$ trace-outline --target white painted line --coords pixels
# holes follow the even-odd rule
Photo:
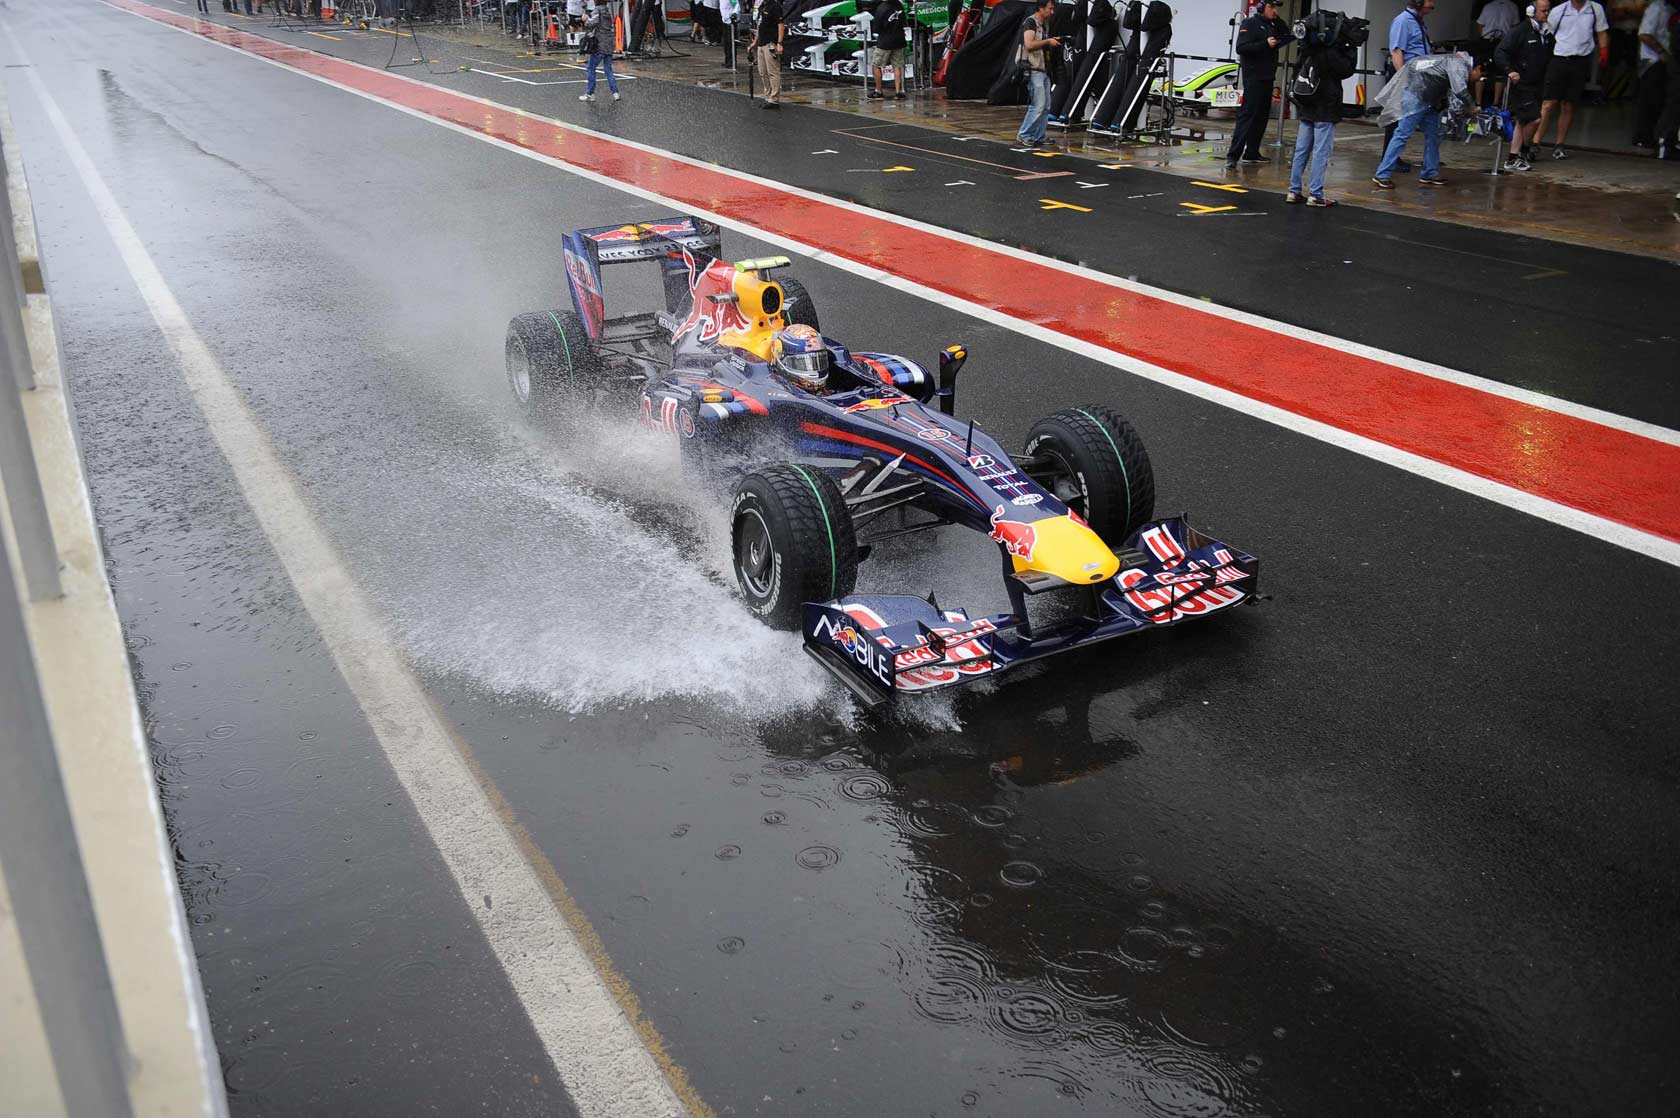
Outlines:
[[[1100,188],[1111,185],[1107,183],[1094,183],[1076,179],[1076,185],[1083,189]]]
[[[482,929],[579,1113],[587,1118],[638,1118],[686,1113],[654,1057],[620,1007],[434,714],[426,695],[302,497],[263,430],[178,303],[140,239],[33,66],[24,71],[163,336],[178,360],[189,389],[246,499],[456,883],[467,909]],[[20,59],[27,61],[19,43],[6,28]]]
[[[974,182],[967,180],[957,180],[952,182],[948,182],[943,185],[947,186],[971,186],[976,184]]]
[[[178,33],[275,67],[604,186],[700,216],[731,229],[960,312],[1318,440],[1680,567],[1680,544],[1460,470],[1019,319],[999,316],[996,311],[852,260],[591,171],[249,51],[200,36],[187,29],[169,27]],[[893,223],[1291,337],[1295,337],[1503,397],[1678,446],[1680,432],[1460,372],[1161,289],[800,188],[461,93],[457,96],[539,122]],[[388,75],[431,92],[441,88],[406,76]]]

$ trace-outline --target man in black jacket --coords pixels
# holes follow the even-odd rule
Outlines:
[[[1517,124],[1511,153],[1504,165],[1506,171],[1526,171],[1532,169],[1533,145],[1538,133],[1544,79],[1552,54],[1555,38],[1547,23],[1550,11],[1550,0],[1535,0],[1530,9],[1533,14],[1524,16],[1501,40],[1495,55],[1496,72],[1507,74],[1510,82],[1508,107]]]
[[[1259,150],[1270,114],[1279,49],[1292,38],[1278,16],[1278,0],[1266,0],[1260,11],[1243,22],[1238,29],[1235,49],[1240,65],[1243,93],[1230,148],[1226,158],[1227,167],[1234,167],[1238,161],[1249,164],[1270,162]]]
[[[1291,97],[1297,108],[1298,131],[1288,195],[1284,201],[1291,203],[1305,202],[1313,208],[1337,205],[1323,194],[1325,174],[1333,147],[1335,126],[1343,118],[1343,82],[1357,70],[1357,52],[1353,46],[1337,42],[1310,48],[1301,60]],[[1311,160],[1306,192],[1303,194],[1303,177]]]

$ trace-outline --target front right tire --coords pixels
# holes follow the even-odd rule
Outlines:
[[[1036,422],[1029,431],[1025,454],[1048,461],[1050,473],[1039,479],[1061,501],[1084,518],[1095,533],[1113,547],[1123,544],[1139,527],[1153,518],[1155,491],[1152,466],[1141,439],[1127,418],[1106,406],[1094,405],[1061,410]]]

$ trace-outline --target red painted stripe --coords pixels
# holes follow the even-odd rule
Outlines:
[[[801,431],[881,451],[896,456],[903,452],[906,460],[946,480],[955,491],[966,497],[984,510],[988,507],[956,479],[946,472],[916,456],[891,445],[854,433],[808,421],[801,423]]]
[[[1227,318],[921,230],[597,136],[552,126],[472,98],[128,0],[107,0],[114,5],[550,157],[890,273],[1016,318],[1360,436],[1670,540],[1680,541],[1680,447]]]

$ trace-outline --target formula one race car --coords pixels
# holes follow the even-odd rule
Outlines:
[[[851,351],[820,334],[817,310],[804,286],[784,273],[786,257],[724,262],[718,228],[694,217],[574,231],[563,238],[573,309],[525,313],[511,320],[506,341],[507,372],[515,397],[533,416],[577,422],[617,410],[677,439],[697,480],[729,487],[734,574],[746,605],[772,627],[802,630],[806,651],[867,703],[972,681],[1023,663],[1120,636],[1197,619],[1256,598],[1258,560],[1191,527],[1181,518],[1153,519],[1154,483],[1148,455],[1129,421],[1103,405],[1064,409],[1032,425],[1023,452],[1012,455],[976,425],[953,419],[955,383],[967,351],[955,344],[940,352],[937,378],[904,356]],[[1010,612],[982,617],[939,605],[934,596],[853,595],[859,564],[881,540],[950,525],[973,529],[997,543]],[[608,317],[601,269],[633,261],[657,271],[666,307]]]

